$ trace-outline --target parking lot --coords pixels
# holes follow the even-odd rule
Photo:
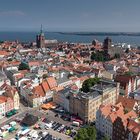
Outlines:
[[[49,110],[45,110],[39,109],[41,110],[29,110],[24,113],[20,114],[15,117],[14,117],[1,125],[1,127],[9,123],[18,119],[18,118],[23,119],[27,112],[36,116],[38,116],[39,120],[35,125],[31,127],[28,127],[25,129],[29,129],[29,133],[22,135],[23,134],[19,134],[19,140],[21,139],[27,140],[25,139],[38,140],[72,140],[75,135],[76,135],[76,130],[77,132],[78,127],[76,127],[72,126],[72,122],[68,121],[64,121],[58,114],[53,111]],[[23,126],[19,125],[21,124],[17,122],[16,126],[16,130],[11,133],[7,133],[9,134],[4,138],[1,139],[6,140],[11,140],[9,139],[15,140],[16,137],[19,132],[24,129]],[[28,136],[31,132],[32,134],[34,131],[34,138]]]

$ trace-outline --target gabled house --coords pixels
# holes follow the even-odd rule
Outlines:
[[[120,83],[120,94],[128,96],[129,94],[129,93],[133,92],[136,88],[136,76],[121,75],[117,75],[115,79],[115,81]]]
[[[15,87],[8,85],[5,83],[0,87],[1,91],[1,95],[2,95],[8,98],[9,97],[12,99],[14,104],[12,105],[14,105],[14,109],[17,109],[18,110],[20,106],[20,100],[18,92]]]
[[[38,107],[39,106],[45,102],[52,100],[53,96],[53,92],[50,88],[48,82],[45,80],[40,83],[37,83],[35,84],[30,81],[23,81],[20,86],[20,95],[22,99],[26,102],[28,106],[34,107]]]
[[[6,113],[14,109],[14,102],[12,98],[1,95],[0,98],[0,118],[1,120],[4,116],[5,118]]]
[[[123,106],[123,105],[121,102],[116,105],[109,104],[107,105],[101,105],[98,111],[97,110],[96,121],[96,127],[99,132],[101,132],[101,134],[106,135],[109,139],[114,140],[139,140],[140,134],[140,124],[139,126],[140,121],[138,119],[138,115],[132,110],[127,112]],[[133,121],[133,125],[132,123]]]

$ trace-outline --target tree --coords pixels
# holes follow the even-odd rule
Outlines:
[[[79,129],[77,134],[75,138],[73,139],[76,140],[96,140],[96,131],[95,127],[91,126],[86,126],[88,127],[82,128]]]
[[[0,40],[0,44],[4,43],[5,42]]]
[[[127,73],[126,71],[124,75],[129,76],[131,76],[135,75],[133,72],[129,71]]]
[[[27,63],[23,62],[21,62],[18,69],[21,70],[29,70],[29,65]]]
[[[94,61],[102,62],[110,60],[108,57],[107,53],[106,55],[104,51],[98,51],[96,52],[92,52],[91,56],[91,60],[96,60]]]
[[[115,58],[120,58],[120,54],[119,53],[115,53],[114,59]]]
[[[43,76],[43,79],[45,79],[49,76],[47,74],[43,74],[42,78]]]
[[[106,136],[105,136],[100,140],[108,140],[110,139]]]
[[[87,93],[88,92],[89,92],[91,87],[98,83],[100,79],[97,77],[93,78],[90,78],[84,81],[82,87],[82,91]]]

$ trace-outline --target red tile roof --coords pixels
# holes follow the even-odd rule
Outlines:
[[[104,116],[110,118],[110,119],[112,122],[112,123],[116,120],[117,116],[123,115],[124,114],[123,111],[124,109],[121,103],[117,104],[116,106],[114,105],[115,106],[108,104],[110,105],[104,105],[100,106],[100,110]]]
[[[9,101],[13,101],[12,98],[4,96],[0,96],[0,103],[9,102]]]
[[[116,105],[104,105],[100,106],[100,110],[103,115],[107,118],[109,118],[112,122],[113,124],[114,122],[118,117],[121,118],[124,125],[125,126],[126,126],[129,118],[136,118],[137,116],[137,115],[133,110],[127,113],[125,113],[124,108],[122,104],[123,103],[119,103]]]
[[[2,55],[6,56],[10,55],[10,53],[6,51],[0,51],[0,55]]]
[[[54,77],[49,77],[48,79],[47,77],[47,81],[50,88],[51,89],[55,88],[57,85],[57,83]]]
[[[33,92],[33,97],[41,97],[39,96],[44,97],[45,95],[45,93],[41,85],[37,85],[39,86],[34,87]]]
[[[43,88],[44,91],[46,92],[50,90],[49,86],[47,82],[48,81],[43,81],[41,84]]]
[[[40,64],[40,62],[38,61],[30,61],[29,64],[30,68],[32,66],[39,66]]]
[[[83,76],[79,78],[81,82],[83,82],[88,79],[90,78],[87,76]]]
[[[133,132],[137,134],[140,132],[140,123],[138,123],[134,120],[130,119],[128,125],[128,127],[129,131]],[[140,120],[139,119],[139,121],[140,121]]]
[[[118,98],[118,102],[117,100],[118,103],[121,102],[124,108],[129,109],[127,110],[132,110],[136,102],[136,100],[129,98],[128,98],[125,96],[126,97],[120,96]]]

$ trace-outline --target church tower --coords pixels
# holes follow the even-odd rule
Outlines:
[[[109,53],[109,50],[110,52],[112,42],[110,38],[108,37],[104,40],[103,49],[104,49],[105,53]]]
[[[43,28],[41,24],[41,26],[40,35],[39,33],[36,37],[36,43],[38,48],[44,48],[45,46],[45,36],[43,32]]]

